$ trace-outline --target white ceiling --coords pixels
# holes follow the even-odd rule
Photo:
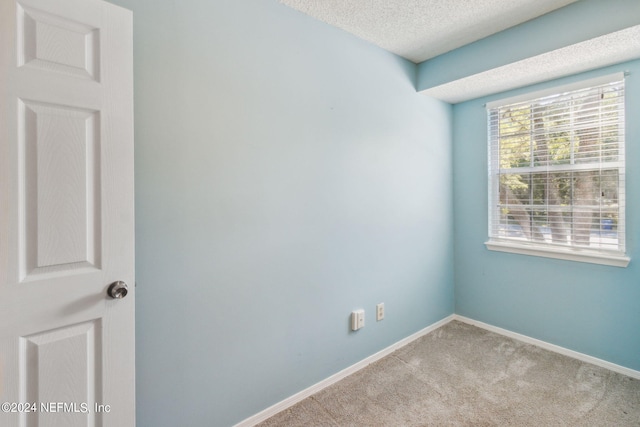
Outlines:
[[[537,17],[572,3],[578,0],[279,0],[284,4],[327,23],[333,25],[409,60],[418,63]]]

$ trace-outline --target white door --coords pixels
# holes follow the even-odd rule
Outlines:
[[[99,0],[0,0],[0,405],[0,427],[126,427],[134,425],[134,247],[132,61],[132,17],[130,11]],[[109,285],[119,280],[128,284],[128,294],[119,300],[108,295]]]

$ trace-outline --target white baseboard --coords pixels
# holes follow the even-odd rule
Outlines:
[[[235,425],[234,427],[251,427],[294,405],[329,386],[379,360],[400,348],[454,320],[468,324],[554,352],[605,368],[610,370],[640,380],[640,371],[638,371],[609,362],[533,338],[494,326],[459,315],[453,314],[413,334],[345,369],[311,386],[280,402],[275,404]]]
[[[409,336],[339,372],[311,386],[280,402],[275,404],[235,425],[234,427],[250,427],[255,425],[292,406],[310,396],[356,372],[379,360],[400,348],[444,325],[455,319],[453,314]]]
[[[453,319],[465,323],[514,339],[543,348],[544,349],[557,353],[616,372],[636,379],[640,379],[640,371],[635,370],[628,368],[597,358],[556,345],[504,329],[459,315],[453,315]]]

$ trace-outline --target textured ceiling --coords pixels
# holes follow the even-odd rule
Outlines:
[[[640,25],[638,25],[529,58],[489,70],[447,83],[422,91],[422,93],[453,104],[486,95],[520,87],[543,81],[550,80],[580,72],[640,58]]]
[[[344,30],[414,62],[418,63],[537,17],[572,3],[577,0],[281,0],[282,3],[320,20]]]

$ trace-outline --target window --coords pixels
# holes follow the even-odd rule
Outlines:
[[[489,249],[620,266],[626,266],[630,260],[625,256],[625,160],[624,139],[625,129],[624,77],[621,73],[574,85],[529,95],[525,98],[513,98],[488,104],[489,152]]]

